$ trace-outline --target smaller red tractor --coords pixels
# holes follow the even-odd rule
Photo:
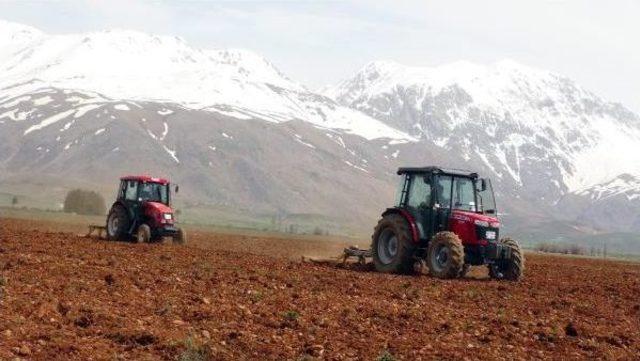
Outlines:
[[[479,178],[476,172],[433,167],[401,168],[397,172],[401,177],[395,206],[386,210],[375,228],[372,238],[371,250],[367,252],[373,259],[377,272],[411,273],[421,264],[425,263],[431,275],[441,278],[454,278],[464,276],[471,266],[487,265],[491,278],[517,281],[523,276],[524,258],[518,243],[509,238],[499,239],[499,224],[494,195],[490,180]],[[350,256],[353,252],[344,251]]]
[[[166,179],[143,176],[126,176],[121,178],[116,200],[111,207],[106,220],[106,231],[108,240],[131,240],[135,242],[154,242],[161,241],[163,237],[171,237],[174,243],[186,243],[186,233],[182,228],[176,227],[175,213],[170,205],[171,195],[170,182]],[[178,193],[178,186],[175,186],[175,193]]]

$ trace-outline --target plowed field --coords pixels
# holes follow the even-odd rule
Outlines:
[[[424,276],[381,275],[353,265],[345,267],[332,263],[301,262],[299,256],[336,254],[343,245],[333,242],[200,233],[193,233],[189,245],[155,244],[134,244],[87,239],[70,232],[52,232],[29,221],[0,218],[0,359],[77,360],[218,360],[375,360],[379,358],[415,360],[540,359],[640,359],[640,264],[528,254],[524,281],[515,283],[488,280],[485,269],[474,270],[469,278],[443,281]]]

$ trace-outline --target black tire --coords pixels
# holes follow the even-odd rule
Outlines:
[[[146,224],[143,224],[138,227],[138,229],[136,233],[135,242],[138,243],[147,243],[151,242],[151,231],[150,227]]]
[[[128,215],[125,209],[120,205],[114,205],[111,209],[107,217],[106,226],[107,240],[122,240],[126,239],[127,233],[130,226],[130,220]]]
[[[511,250],[511,255],[510,259],[498,261],[496,264],[489,266],[489,274],[491,278],[498,279],[503,279],[511,281],[518,281],[522,279],[524,270],[524,256],[518,243],[514,240],[510,238],[505,238],[500,240],[500,243],[510,248]]]
[[[439,232],[430,240],[427,252],[427,264],[430,274],[435,277],[446,279],[459,277],[464,267],[464,248],[460,239],[454,232]]]
[[[185,230],[181,228],[179,228],[177,232],[173,237],[172,239],[174,244],[185,244],[187,241],[187,235]]]
[[[371,250],[375,268],[378,272],[410,274],[414,272],[414,253],[416,248],[411,235],[407,221],[401,216],[397,214],[390,214],[382,217],[373,231]]]

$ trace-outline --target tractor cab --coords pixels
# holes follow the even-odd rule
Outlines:
[[[386,210],[375,229],[372,239],[371,253],[378,271],[407,273],[412,271],[417,263],[426,263],[431,274],[443,278],[458,277],[466,273],[471,265],[488,265],[491,276],[497,278],[519,279],[522,272],[522,255],[516,242],[510,239],[499,240],[499,231],[500,223],[497,217],[497,210],[491,180],[481,178],[474,172],[430,166],[422,167],[400,168],[397,173],[401,176],[394,206]]]
[[[167,179],[144,176],[126,176],[121,178],[116,200],[112,206],[108,215],[106,228],[108,237],[112,239],[129,238],[133,237],[136,241],[147,242],[159,240],[165,236],[170,236],[176,239],[183,237],[184,242],[184,232],[175,226],[175,215],[171,205],[171,192],[170,183]],[[178,188],[176,185],[176,193]]]
[[[150,201],[164,204],[169,206],[170,198],[169,181],[160,178],[140,177],[129,176],[121,178],[121,184],[119,189],[118,198],[119,199],[138,202],[146,202]]]
[[[480,179],[477,173],[432,167],[422,168],[399,168],[398,173],[401,177],[398,188],[395,207],[406,211],[416,222],[419,242],[425,243],[437,233],[455,227],[464,243],[471,244],[484,244],[488,241],[497,240],[499,223],[493,190],[490,179]]]

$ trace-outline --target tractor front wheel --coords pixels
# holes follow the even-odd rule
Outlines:
[[[371,249],[375,267],[378,272],[389,273],[401,273],[408,274],[414,272],[414,259],[415,245],[412,241],[408,223],[403,217],[397,214],[390,214],[385,216],[380,220],[375,228],[372,238],[372,245]]]
[[[440,278],[455,278],[459,277],[464,269],[464,248],[461,241],[457,235],[452,232],[439,232],[430,240],[427,252],[427,265],[431,275]]]
[[[126,211],[122,206],[116,204],[110,211],[107,217],[106,227],[108,240],[121,240],[125,238],[128,229],[130,225],[130,221]]]
[[[522,277],[524,269],[524,257],[518,243],[514,240],[510,238],[505,238],[500,240],[500,243],[504,246],[508,247],[511,251],[510,259],[500,260],[496,263],[489,266],[489,274],[491,278],[498,279],[503,279],[511,281],[519,281]]]
[[[149,243],[151,240],[151,231],[150,227],[146,224],[141,224],[138,228],[136,235],[136,242],[139,243]]]
[[[173,243],[176,244],[182,244],[186,243],[187,240],[187,236],[186,231],[183,230],[185,229],[179,228],[177,232],[173,237]]]

